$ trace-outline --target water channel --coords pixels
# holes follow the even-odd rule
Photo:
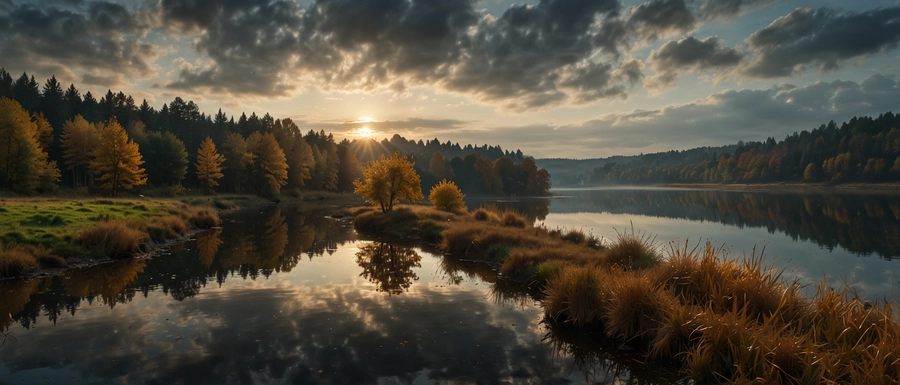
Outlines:
[[[339,208],[308,210],[301,206],[272,206],[224,217],[222,229],[201,233],[156,258],[116,262],[41,279],[0,281],[0,384],[50,383],[61,384],[119,383],[132,384],[367,383],[401,384],[460,383],[670,383],[679,379],[643,365],[637,356],[617,344],[546,323],[538,300],[518,286],[499,281],[486,266],[444,257],[430,246],[360,236],[346,219],[330,218]],[[557,190],[555,198],[535,200],[470,200],[469,208],[491,203],[520,209],[541,226],[584,229],[604,238],[614,238],[617,231],[643,231],[654,235],[663,251],[669,242],[713,242],[737,257],[762,250],[787,277],[817,283],[824,276],[834,283],[852,281],[862,295],[881,298],[896,295],[900,286],[894,275],[900,250],[900,199],[891,196],[805,194],[648,189],[608,189],[604,190]]]

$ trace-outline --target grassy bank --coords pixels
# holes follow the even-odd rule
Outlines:
[[[142,199],[138,200],[116,199],[94,199],[72,200],[46,199],[8,199],[0,199],[0,277],[21,276],[42,268],[52,268],[65,267],[71,260],[110,258],[117,258],[148,250],[153,244],[184,236],[192,230],[210,228],[219,224],[217,208],[203,204],[193,205],[175,200]],[[219,206],[226,208],[237,208],[241,204],[234,200],[221,200]]]
[[[867,302],[853,296],[850,289],[834,290],[824,281],[811,299],[802,293],[800,284],[783,280],[778,270],[763,264],[761,257],[752,254],[741,261],[725,258],[722,251],[708,245],[695,247],[675,243],[661,251],[650,236],[633,231],[619,233],[617,239],[605,244],[592,236],[575,231],[561,231],[532,226],[516,212],[485,208],[457,216],[421,206],[402,206],[386,214],[365,207],[354,212],[356,229],[366,232],[386,232],[421,238],[455,256],[483,261],[493,266],[500,276],[541,291],[546,315],[555,322],[597,331],[641,351],[648,360],[668,363],[699,383],[763,383],[772,384],[849,383],[853,384],[896,383],[900,375],[900,329],[895,302]]]

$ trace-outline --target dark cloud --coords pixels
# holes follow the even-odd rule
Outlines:
[[[0,52],[4,52],[4,65],[9,69],[21,69],[40,76],[59,74],[56,70],[75,71],[71,76],[84,76],[94,79],[111,79],[116,82],[123,78],[141,78],[153,75],[155,71],[152,63],[160,55],[160,47],[141,41],[142,37],[151,27],[142,16],[112,2],[84,2],[84,11],[75,11],[52,6],[43,8],[29,4],[21,4],[0,13]],[[76,5],[80,2],[67,2]]]
[[[900,37],[900,6],[867,11],[861,13],[839,12],[824,8],[817,10],[808,8],[796,10],[785,16],[778,18],[767,27],[752,34],[747,40],[748,48],[758,56],[745,68],[744,73],[750,76],[762,78],[783,77],[801,73],[811,66],[815,66],[821,71],[835,70],[846,60],[860,57],[896,48]]]
[[[652,0],[634,8],[628,21],[640,36],[646,39],[654,40],[660,37],[675,34],[688,33],[697,27],[699,21],[689,9],[684,0]]]
[[[535,4],[513,5],[498,17],[480,13],[474,0],[430,1],[387,0],[319,0],[303,10],[292,1],[257,0],[253,2],[165,0],[160,3],[164,22],[169,29],[199,34],[194,49],[211,59],[206,65],[183,67],[177,80],[166,85],[170,88],[257,95],[285,95],[298,86],[310,84],[326,89],[370,91],[384,89],[402,92],[411,86],[430,85],[516,110],[547,107],[568,101],[578,103],[625,96],[627,85],[640,76],[634,73],[635,63],[626,68],[618,53],[630,43],[633,25],[656,33],[682,28],[669,18],[653,16],[650,10],[637,12],[634,25],[621,19],[619,0],[544,0]],[[683,1],[666,1],[662,5],[683,5]]]
[[[658,49],[651,52],[647,62],[656,72],[655,76],[644,84],[649,88],[667,88],[673,86],[677,76],[681,73],[691,71],[718,71],[730,68],[739,64],[742,59],[742,55],[734,49],[723,46],[721,39],[717,37],[710,37],[701,40],[691,36],[680,40],[668,42]]]
[[[760,6],[777,1],[778,0],[704,0],[700,8],[701,13],[706,17],[711,18],[721,18],[728,19],[737,15],[745,8],[749,7]]]
[[[841,122],[856,116],[874,116],[897,108],[897,102],[900,98],[900,81],[894,76],[874,75],[861,82],[847,81],[817,82],[800,86],[782,84],[760,90],[731,90],[719,93],[688,103],[651,110],[638,110],[604,115],[592,120],[566,125],[540,124],[521,126],[497,127],[480,130],[468,128],[441,135],[441,139],[462,142],[506,143],[536,157],[552,157],[593,158],[617,155],[626,155],[732,144],[739,141],[764,140],[770,136],[781,139],[795,131],[810,130],[830,120]]]

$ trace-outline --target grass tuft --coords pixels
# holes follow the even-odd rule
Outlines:
[[[114,257],[120,257],[138,251],[141,245],[144,241],[144,234],[141,232],[128,226],[125,222],[119,221],[100,222],[97,226],[84,229],[75,236],[74,241],[89,250],[95,250],[105,256]]]

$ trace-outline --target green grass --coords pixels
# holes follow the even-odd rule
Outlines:
[[[28,273],[39,267],[56,267],[64,265],[66,259],[81,255],[108,256],[122,256],[136,251],[151,241],[160,242],[186,234],[192,228],[207,228],[219,225],[218,213],[211,207],[190,206],[175,200],[160,200],[92,199],[78,200],[38,199],[1,199],[0,204],[0,243],[6,245],[6,253],[0,256],[0,276],[14,276]]]

